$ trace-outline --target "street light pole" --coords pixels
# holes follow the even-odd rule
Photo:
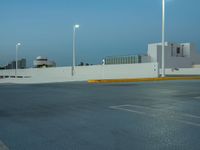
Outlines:
[[[81,26],[77,24],[73,26],[73,56],[72,69],[72,76],[74,76],[75,72],[76,58],[75,54],[76,56],[76,29],[77,29]]]
[[[162,77],[165,77],[165,0],[162,0]]]
[[[19,47],[21,44],[22,43],[17,43],[16,46],[16,61],[15,59],[16,63],[15,61],[16,66],[15,69],[16,67],[15,72],[15,78],[17,78],[17,74],[18,66],[18,53]]]

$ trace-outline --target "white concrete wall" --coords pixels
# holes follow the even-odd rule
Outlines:
[[[200,64],[200,56],[199,52],[194,49],[196,49],[194,45],[190,45],[192,51],[191,52],[191,57],[192,65],[199,64]]]
[[[18,70],[18,76],[22,76],[31,77],[29,78],[16,78],[18,79],[12,78],[0,79],[0,83],[9,83],[7,82],[14,83],[45,83],[60,82],[81,81],[85,81],[93,79],[118,79],[139,78],[143,78],[158,77],[158,67],[157,63],[145,63],[141,64],[137,64],[115,65],[105,65],[83,66],[77,66],[75,69],[75,74],[76,75],[72,76],[71,71],[71,67],[67,67],[47,68],[40,68],[24,69]],[[0,70],[0,76],[14,76],[15,74],[15,70]]]
[[[190,43],[183,43],[184,47],[184,51],[183,52],[186,57],[190,57],[191,55],[191,50],[195,49],[194,48],[193,46],[192,48]]]
[[[200,68],[179,68],[178,70],[168,69],[166,69],[166,75],[182,76],[190,76],[188,75],[194,76],[192,75],[197,76],[199,76],[200,74]],[[160,71],[161,73],[161,68]]]
[[[150,61],[153,62],[158,62],[158,49],[156,44],[150,44],[148,45],[148,49],[147,53],[150,58]]]

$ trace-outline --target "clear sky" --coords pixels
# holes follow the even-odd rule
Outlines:
[[[47,56],[50,60],[55,60],[59,66],[71,65],[72,59],[72,25],[79,22],[80,28],[77,32],[77,64],[81,61],[94,64],[101,63],[101,60],[106,56],[136,54],[145,54],[147,50],[147,43],[161,42],[161,8],[162,0],[0,0],[0,64],[4,64],[15,59],[15,46],[17,42],[23,43],[19,52],[19,56],[27,58],[30,66],[33,60],[38,56]],[[198,51],[200,48],[200,0],[167,0],[166,9],[167,16],[166,17],[167,23],[166,28],[167,32],[166,36],[166,40],[172,42],[191,42],[196,44]]]

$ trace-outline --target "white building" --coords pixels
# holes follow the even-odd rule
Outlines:
[[[55,67],[56,65],[57,64],[53,61],[50,61],[46,58],[39,56],[36,58],[36,61],[35,59],[33,63],[34,67],[38,68],[45,67]]]
[[[200,62],[200,56],[197,52],[194,45],[190,43],[181,43],[181,44],[165,42],[165,68],[191,68],[197,66],[199,66]],[[160,69],[162,65],[162,47],[161,43],[155,43],[153,44],[149,44],[148,47],[148,56],[150,56],[151,62],[158,62]]]

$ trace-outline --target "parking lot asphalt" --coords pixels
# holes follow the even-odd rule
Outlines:
[[[48,84],[34,85],[0,85],[0,141],[11,150],[162,150],[199,150],[200,144],[200,81],[164,81],[162,82],[135,83],[99,84],[77,83]]]

